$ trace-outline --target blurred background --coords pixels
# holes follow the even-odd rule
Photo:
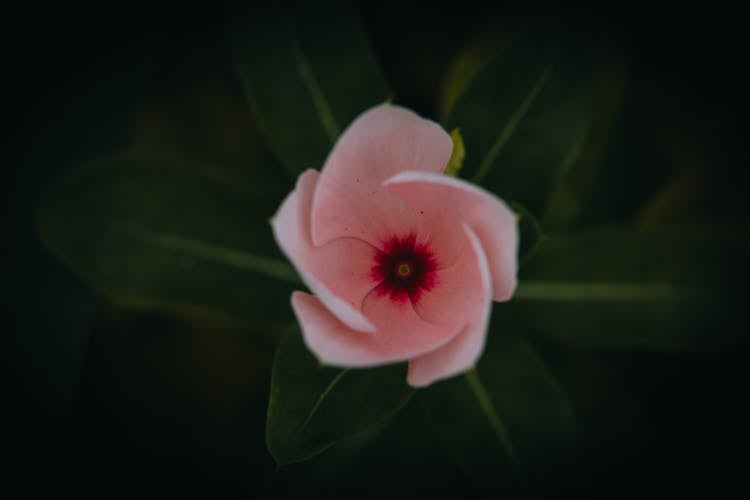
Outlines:
[[[182,5],[179,9],[114,2],[95,7],[76,5],[15,6],[5,17],[3,65],[6,85],[6,150],[11,158],[3,170],[6,223],[5,255],[4,402],[3,450],[12,467],[3,473],[26,490],[100,495],[146,493],[174,495],[249,496],[344,493],[367,484],[367,495],[470,489],[477,479],[439,454],[410,453],[394,445],[409,439],[426,451],[434,444],[413,412],[407,412],[387,429],[348,449],[278,471],[266,449],[264,430],[274,339],[202,312],[125,307],[85,283],[44,248],[35,225],[35,206],[44,191],[80,164],[127,148],[223,164],[230,173],[267,156],[228,53],[226,30],[228,3]],[[639,223],[647,227],[687,223],[726,228],[746,242],[748,85],[742,74],[747,51],[738,16],[716,4],[701,8],[633,4],[563,10],[479,3],[353,3],[397,102],[429,117],[439,117],[447,80],[457,61],[484,35],[543,16],[563,18],[572,30],[588,30],[604,67],[597,108],[607,119],[592,130],[584,155],[604,157],[607,191],[590,189],[579,213],[548,214],[544,222],[548,231]],[[725,317],[717,337],[731,330],[732,341],[689,353],[636,349],[596,349],[552,346],[543,351],[571,398],[591,443],[580,464],[586,479],[555,478],[554,485],[638,489],[650,486],[671,490],[740,486],[747,463],[747,349],[742,314]],[[741,306],[748,268],[743,254],[733,253],[724,264],[732,277],[723,283],[729,300]],[[267,216],[293,184],[272,172],[272,185]],[[574,188],[596,185],[584,176],[572,181]]]

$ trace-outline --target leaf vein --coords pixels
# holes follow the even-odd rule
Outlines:
[[[481,409],[487,418],[495,434],[512,462],[520,472],[520,462],[506,428],[496,411],[488,394],[481,381],[475,368],[465,374],[465,378],[469,387],[477,399]]]
[[[140,227],[134,224],[127,224],[123,227],[132,235],[144,241],[166,249],[180,251],[192,256],[206,260],[257,273],[294,283],[299,283],[299,279],[293,268],[284,262],[271,258],[256,255],[251,253],[215,245],[169,233],[156,231]]]
[[[531,90],[520,104],[518,108],[511,116],[508,122],[484,157],[476,174],[473,179],[473,182],[479,184],[485,177],[494,162],[515,131],[518,125],[526,114],[542,89],[549,79],[552,73],[552,64],[548,64]]]
[[[304,430],[320,407],[325,399],[340,381],[351,369],[344,369],[339,372],[331,381],[320,395],[311,409],[308,415],[297,432],[299,433]]]
[[[340,130],[333,116],[331,107],[314,75],[307,58],[301,48],[291,25],[287,24],[287,32],[290,45],[299,74],[309,93],[315,107],[322,126],[332,145],[339,135]]]
[[[569,301],[585,300],[608,301],[658,300],[683,300],[696,296],[696,291],[689,287],[666,284],[636,284],[564,282],[526,281],[520,283],[515,295],[517,300],[546,300]],[[710,290],[705,290],[706,294],[710,294]]]

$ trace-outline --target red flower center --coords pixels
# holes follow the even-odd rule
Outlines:
[[[382,249],[376,252],[371,273],[373,279],[379,283],[376,290],[379,294],[388,294],[393,301],[404,302],[408,299],[413,303],[417,303],[422,293],[432,288],[436,283],[436,272],[437,264],[433,253],[426,244],[417,243],[415,234],[404,237],[393,237],[384,244]]]

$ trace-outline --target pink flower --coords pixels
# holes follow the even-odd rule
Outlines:
[[[442,173],[450,157],[453,143],[448,134],[437,124],[400,107],[384,103],[360,115],[338,139],[321,172],[310,169],[300,175],[295,189],[284,201],[272,223],[276,240],[314,295],[297,291],[292,294],[291,302],[308,348],[325,364],[343,367],[367,367],[409,360],[407,382],[413,386],[424,386],[470,369],[483,351],[492,301],[509,300],[516,286],[518,233],[515,216],[502,200],[482,189]]]

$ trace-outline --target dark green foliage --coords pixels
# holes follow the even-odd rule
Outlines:
[[[128,329],[147,323],[137,340],[164,330],[160,353],[184,330],[192,340],[222,324],[206,311],[235,320],[222,348],[214,352],[198,343],[188,352],[197,358],[217,351],[208,370],[219,372],[235,346],[242,346],[230,372],[242,380],[242,363],[253,363],[252,405],[261,406],[268,394],[265,434],[269,455],[255,450],[259,478],[294,493],[329,495],[332,484],[373,484],[370,495],[440,493],[442,483],[494,496],[501,489],[589,480],[595,467],[576,469],[601,438],[622,447],[614,435],[637,436],[645,419],[635,393],[607,361],[618,356],[686,356],[734,345],[742,329],[732,325],[743,308],[748,243],[736,224],[745,216],[735,209],[747,183],[733,185],[734,197],[722,198],[714,182],[728,174],[712,163],[710,149],[694,155],[691,146],[708,136],[705,130],[660,136],[680,121],[658,106],[659,95],[638,107],[643,94],[628,89],[627,62],[571,33],[581,30],[514,25],[514,16],[491,28],[480,53],[450,49],[468,61],[443,97],[445,130],[460,130],[465,152],[458,175],[501,196],[518,213],[520,234],[520,286],[511,302],[495,305],[485,350],[475,369],[417,392],[406,385],[406,364],[364,369],[323,367],[305,346],[289,305],[290,293],[304,287],[274,242],[269,221],[302,170],[321,167],[340,133],[362,112],[393,97],[401,105],[403,87],[391,94],[383,75],[393,76],[393,61],[381,72],[382,53],[371,50],[365,28],[390,34],[387,27],[362,24],[354,6],[328,1],[275,6],[253,4],[229,13],[224,68],[209,51],[207,68],[189,59],[187,75],[200,83],[177,92],[167,84],[158,106],[138,117],[134,144],[117,146],[129,152],[88,163],[54,183],[37,205],[37,230],[47,249],[94,290],[126,307],[123,316],[138,315],[136,323],[103,315],[100,321],[119,324],[109,355],[128,367]],[[257,390],[259,375],[271,362],[270,347],[249,333],[278,338],[268,393]],[[165,328],[143,309],[166,309],[177,319]],[[630,452],[648,463],[649,453],[637,439]],[[431,54],[426,69],[447,66],[442,54]],[[644,443],[675,423],[671,420],[642,438]],[[419,81],[435,78],[432,96],[446,75],[428,74]],[[180,323],[199,317],[207,323],[192,329]],[[415,37],[435,28],[414,22]],[[259,426],[264,412],[253,406],[254,423]],[[236,388],[231,408],[244,405]],[[243,414],[225,407],[227,420]],[[693,387],[674,382],[688,396]],[[416,109],[430,119],[434,109]],[[397,67],[410,57],[400,53]],[[395,482],[412,482],[400,490]]]
[[[466,149],[465,165],[460,176],[482,185],[507,200],[519,202],[538,217],[542,215],[551,194],[561,176],[576,158],[584,142],[591,115],[591,68],[566,42],[546,34],[536,33],[520,37],[501,49],[469,79],[450,108],[446,121],[446,128],[461,127]]]
[[[397,412],[407,403],[415,391],[405,383],[406,372],[405,365],[391,366],[366,370],[358,369],[339,369],[322,366],[305,346],[299,331],[295,329],[287,334],[277,350],[272,376],[266,435],[268,447],[278,464],[286,464],[307,459],[323,451],[343,439],[357,435],[383,423]]]
[[[389,97],[389,92],[357,18],[351,7],[340,2],[327,1],[305,4],[296,8],[264,8],[255,6],[239,13],[232,23],[231,44],[233,59],[263,135],[280,162],[294,175],[308,168],[321,168],[336,138],[353,119],[368,108],[383,102]]]
[[[100,161],[80,169],[56,185],[42,200],[38,212],[40,234],[48,248],[96,288],[127,304],[150,307],[200,308],[236,317],[259,329],[287,324],[290,315],[288,297],[297,280],[295,272],[283,260],[273,241],[268,220],[272,214],[260,212],[253,201],[227,183],[213,178],[205,170],[168,162],[124,156]]]

